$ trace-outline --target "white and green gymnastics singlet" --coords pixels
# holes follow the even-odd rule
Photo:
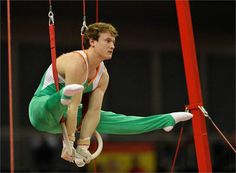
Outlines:
[[[46,132],[55,134],[62,133],[60,122],[62,116],[66,117],[67,106],[61,104],[62,90],[65,85],[64,79],[58,74],[60,90],[57,92],[55,87],[53,75],[52,70],[51,64],[42,78],[41,82],[34,95],[29,105],[29,118],[32,125],[38,130]],[[151,131],[158,129],[162,129],[169,126],[174,126],[175,121],[171,115],[169,114],[154,115],[145,117],[119,114],[111,112],[101,110],[101,118],[96,130],[103,134],[117,134],[124,135],[135,134],[139,134]],[[97,70],[97,75],[91,82],[85,81],[83,85],[84,85],[84,93],[92,92],[98,85],[100,79],[105,68],[103,61]],[[79,125],[82,115],[82,104],[78,109],[78,116],[77,120]],[[75,51],[81,54],[87,65],[87,58],[86,54],[82,51]]]

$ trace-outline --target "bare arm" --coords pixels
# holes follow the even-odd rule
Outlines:
[[[92,93],[89,100],[88,110],[83,120],[83,121],[80,134],[80,138],[82,139],[86,138],[91,137],[97,126],[99,122],[100,118],[100,111],[102,106],[103,100],[103,98],[109,82],[109,76],[107,71],[106,68],[100,80],[98,87]]]
[[[58,62],[58,70],[65,78],[65,83],[66,85],[73,84],[81,84],[85,81],[87,73],[86,65],[84,63],[82,57],[79,57],[79,55],[74,53],[70,53],[62,55]],[[75,133],[77,125],[77,114],[79,105],[81,101],[82,95],[82,91],[80,91],[72,97],[70,105],[68,107],[66,123],[67,133],[68,131],[68,136],[71,141],[75,141]]]

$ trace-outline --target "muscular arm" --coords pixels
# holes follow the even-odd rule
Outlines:
[[[103,98],[109,82],[109,76],[107,71],[106,68],[100,80],[98,87],[94,90],[90,96],[88,108],[88,110],[83,120],[83,121],[80,134],[80,138],[83,139],[89,137],[91,137],[97,126],[99,122],[100,118],[100,111],[102,106],[103,100]]]
[[[58,69],[59,73],[63,75],[65,78],[65,83],[66,85],[73,84],[81,84],[85,81],[87,73],[86,65],[83,61],[82,57],[79,57],[79,55],[74,53],[63,54],[60,58],[58,62]],[[70,105],[68,107],[66,123],[67,132],[68,132],[69,139],[73,141],[75,140],[74,134],[76,130],[77,124],[77,114],[79,105],[81,101],[82,95],[82,91],[79,92],[72,97]]]

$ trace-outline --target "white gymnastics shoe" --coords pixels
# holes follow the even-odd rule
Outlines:
[[[174,112],[169,114],[173,117],[174,121],[175,119],[175,124],[177,124],[177,123],[189,120],[193,117],[193,114],[186,112]],[[166,131],[166,132],[170,132],[173,128],[175,126],[169,126],[162,129]]]
[[[61,96],[61,103],[64,105],[69,105],[71,102],[71,97],[77,93],[81,91],[83,91],[84,88],[83,85],[77,84],[71,84],[66,86],[65,86],[62,91]]]

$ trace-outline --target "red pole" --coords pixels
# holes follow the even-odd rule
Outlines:
[[[8,0],[7,3],[7,21],[8,39],[8,70],[9,88],[9,122],[10,142],[10,172],[13,173],[14,173],[14,142],[13,125],[13,103],[12,86],[12,64],[11,47],[11,23],[10,12],[10,0]]]
[[[99,20],[99,4],[98,0],[96,0],[96,22],[100,21]]]
[[[191,112],[194,116],[192,120],[193,131],[194,137],[195,147],[199,172],[212,172],[212,168],[210,155],[209,148],[207,132],[206,127],[205,118],[202,112],[198,108],[198,106],[202,106],[203,103],[201,89],[197,60],[193,33],[189,1],[187,0],[175,0],[176,4],[177,14],[179,26],[180,36],[183,56],[185,71],[187,85],[189,101],[190,105],[189,106]]]

